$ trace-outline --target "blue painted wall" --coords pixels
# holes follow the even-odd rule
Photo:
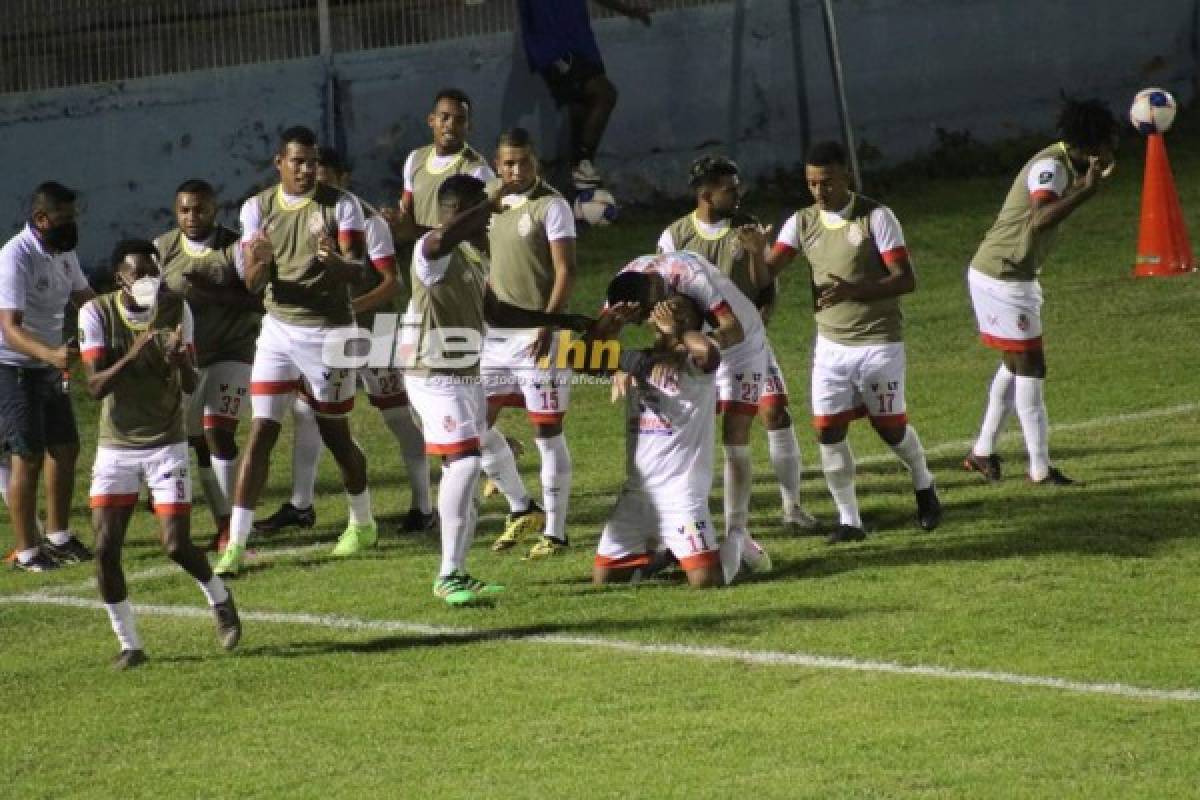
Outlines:
[[[424,119],[432,92],[445,85],[460,85],[476,99],[474,141],[485,147],[503,127],[521,123],[536,132],[549,154],[559,149],[565,134],[544,85],[528,73],[516,36],[494,36],[340,55],[331,61],[308,59],[0,98],[0,140],[7,176],[0,194],[0,225],[19,226],[29,190],[40,181],[54,178],[85,191],[84,264],[97,264],[120,235],[153,235],[170,225],[171,190],[184,178],[204,177],[219,187],[227,206],[226,221],[236,222],[236,202],[256,184],[271,180],[270,160],[276,132],[290,124],[308,124],[340,141],[353,159],[359,193],[378,203],[396,196],[404,153],[428,139]],[[893,162],[933,145],[935,129],[967,130],[982,140],[1050,127],[1060,91],[1103,96],[1122,110],[1137,87],[1164,84],[1189,101],[1196,78],[1196,0],[881,0],[841,0],[836,3],[852,110],[858,136]],[[743,168],[756,177],[799,163],[806,125],[814,138],[836,137],[838,128],[817,4],[810,0],[746,0],[742,66],[734,81],[731,62],[734,3],[660,14],[650,29],[620,18],[596,24],[602,49],[621,98],[599,160],[622,198],[682,193],[685,164],[705,149],[735,150]],[[741,114],[729,118],[736,94]]]

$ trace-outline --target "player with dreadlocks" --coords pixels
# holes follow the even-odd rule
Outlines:
[[[1046,367],[1042,343],[1042,291],[1037,278],[1056,238],[1059,225],[1094,195],[1114,164],[1118,122],[1101,101],[1066,99],[1057,123],[1062,140],[1036,153],[1019,172],[992,227],[985,236],[968,269],[968,283],[982,342],[1001,353],[1001,363],[992,381],[979,438],[964,460],[965,469],[979,472],[989,483],[1001,480],[1001,467],[994,445],[1010,413],[1016,409],[1029,455],[1029,478],[1036,484],[1059,486],[1074,482],[1048,462],[1048,421],[1043,392]]]

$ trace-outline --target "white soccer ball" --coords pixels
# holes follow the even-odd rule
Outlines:
[[[604,189],[586,189],[578,192],[574,202],[574,213],[577,221],[596,226],[611,224],[618,217],[618,207],[615,199],[611,193]]]
[[[1148,88],[1140,91],[1136,94],[1130,110],[1130,119],[1134,128],[1143,134],[1165,133],[1172,125],[1176,112],[1176,104],[1172,95],[1164,89]]]

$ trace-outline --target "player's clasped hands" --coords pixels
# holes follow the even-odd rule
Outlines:
[[[177,367],[184,366],[188,363],[188,356],[187,349],[183,334],[182,325],[178,325],[167,338],[164,348],[165,357],[170,364]]]
[[[842,302],[857,299],[857,285],[843,280],[835,276],[831,276],[833,283],[819,289],[817,296],[817,310],[822,310]]]

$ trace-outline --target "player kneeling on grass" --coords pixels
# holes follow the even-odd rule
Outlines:
[[[651,349],[622,353],[621,370],[614,378],[613,398],[626,398],[627,479],[599,541],[592,576],[595,584],[636,580],[672,558],[680,562],[692,587],[717,587],[732,582],[748,549],[756,551],[751,562],[758,569],[769,568],[769,560],[747,535],[728,535],[720,545],[707,505],[712,482],[716,396],[715,373],[721,359],[716,342],[700,332],[702,317],[695,304],[685,296],[674,295],[656,305],[650,315],[656,338]]]
[[[191,487],[183,402],[184,394],[195,391],[197,380],[193,340],[193,317],[181,295],[160,291],[161,275],[155,245],[145,240],[124,240],[117,245],[112,258],[118,290],[89,301],[79,313],[79,336],[91,397],[103,400],[90,496],[96,539],[97,583],[122,650],[114,665],[118,670],[136,666],[147,660],[137,631],[121,565],[121,549],[142,481],[148,485],[160,523],[163,546],[168,556],[196,579],[213,609],[219,641],[225,649],[232,649],[240,640],[241,626],[232,597],[190,538]]]

